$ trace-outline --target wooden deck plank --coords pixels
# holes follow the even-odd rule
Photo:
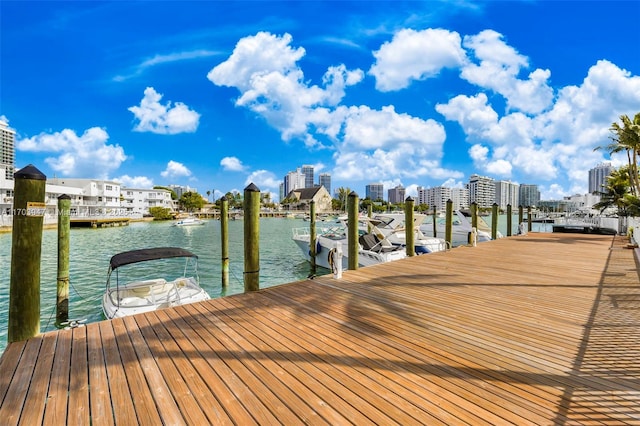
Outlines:
[[[530,234],[345,272],[341,281],[327,276],[118,320],[89,324],[85,328],[48,333],[25,342],[10,344],[0,360],[0,418],[3,424],[33,423],[52,424],[154,424],[504,424],[640,424],[640,265],[620,236]]]
[[[157,364],[146,343],[138,325],[134,318],[130,317],[124,319],[125,326],[129,335],[132,346],[136,354],[161,418],[167,424],[178,425],[184,423],[184,419],[177,404],[173,398],[169,387],[160,373]],[[197,422],[203,419],[196,419]]]
[[[135,401],[134,408],[136,412],[137,424],[150,426],[157,425],[162,423],[159,412],[146,380],[132,344],[123,319],[112,321],[115,338],[117,342],[130,394],[135,396]]]
[[[67,424],[69,390],[70,386],[69,376],[70,372],[70,363],[72,347],[72,330],[63,330],[58,332],[56,350],[50,381],[37,383],[35,381],[32,385],[47,387],[48,393],[43,422],[45,424]]]
[[[100,331],[99,324],[89,324],[86,326],[87,336],[87,349],[88,375],[90,394],[90,402],[91,424],[98,426],[109,426],[114,424],[113,410],[110,397],[106,363]]]
[[[87,347],[86,328],[85,326],[73,329],[72,338],[71,368],[70,373],[69,396],[67,423],[69,425],[85,425],[90,423],[89,390],[89,379],[87,355]]]
[[[25,424],[41,424],[44,415],[44,411],[47,400],[48,387],[30,386],[26,397],[22,415],[20,419],[20,423]],[[37,383],[44,382],[48,382],[51,375],[57,338],[55,334],[44,335],[37,359],[33,377],[33,382]]]
[[[116,321],[105,321],[98,323],[104,347],[104,352],[107,380],[108,378],[108,391],[112,402],[114,421],[117,424],[127,424],[127,422],[135,423],[137,419],[134,404],[139,401],[133,398],[126,377],[123,364],[118,349],[118,344],[114,330],[113,325]]]

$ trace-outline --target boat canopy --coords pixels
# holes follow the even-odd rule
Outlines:
[[[139,249],[120,253],[113,256],[110,261],[110,269],[113,270],[121,266],[134,263],[165,258],[188,257],[198,258],[198,256],[191,252],[182,248],[168,247],[161,247],[157,248]]]

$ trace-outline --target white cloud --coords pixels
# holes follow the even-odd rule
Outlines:
[[[280,184],[281,180],[275,176],[275,174],[266,170],[258,170],[253,172],[249,175],[245,181],[245,186],[254,183],[263,193],[267,189],[279,189]]]
[[[143,176],[138,176],[132,177],[128,175],[124,175],[119,177],[114,178],[113,180],[120,183],[123,187],[139,189],[152,189],[154,185],[153,186],[153,182],[150,178]]]
[[[286,141],[296,137],[301,138],[310,147],[317,147],[320,143],[308,134],[312,128],[319,133],[333,135],[339,131],[340,123],[335,121],[334,112],[330,108],[336,106],[344,96],[346,87],[359,83],[365,74],[360,70],[347,70],[344,65],[329,67],[323,78],[324,88],[309,85],[305,82],[303,73],[296,63],[306,54],[304,48],[291,48],[292,37],[287,33],[280,37],[264,32],[260,32],[254,36],[246,37],[240,40],[229,58],[212,69],[206,77],[216,85],[234,87],[241,91],[235,105],[246,107],[265,118],[269,124],[281,132],[282,139]]]
[[[9,119],[4,115],[0,115],[0,122],[6,124],[4,125],[8,125],[9,123]]]
[[[231,171],[244,171],[245,167],[239,159],[235,157],[225,157],[220,161],[220,165],[222,166],[224,170]]]
[[[461,66],[465,61],[465,53],[461,47],[461,39],[458,33],[440,29],[426,29],[422,31],[417,31],[410,29],[404,29],[395,33],[392,40],[383,44],[378,51],[373,52],[376,62],[368,72],[376,78],[376,88],[384,92],[402,89],[408,87],[412,80],[422,80],[437,76],[442,69]]]
[[[502,35],[492,30],[485,30],[474,36],[464,36],[463,46],[473,51],[475,58],[481,61],[477,65],[471,60],[462,67],[461,77],[471,83],[486,89],[489,89],[503,96],[506,100],[509,108],[535,114],[543,111],[549,107],[553,100],[553,89],[546,84],[550,76],[550,71],[538,69],[530,73],[527,80],[519,80],[518,76],[521,70],[529,67],[528,58],[521,55],[513,48],[505,43],[502,39]]]
[[[172,160],[169,161],[165,170],[161,172],[161,176],[166,178],[187,177],[192,175],[191,171],[185,166],[181,163]]]
[[[45,162],[56,172],[60,173],[64,176],[70,176],[82,178],[97,178],[106,179],[110,172],[117,169],[127,158],[122,147],[108,144],[109,135],[103,128],[94,127],[86,130],[80,137],[73,130],[65,129],[63,131],[50,134],[45,133],[29,138],[17,140],[16,148],[23,151],[56,153],[60,155],[46,158]]]
[[[140,103],[140,106],[133,106],[127,109],[132,112],[138,122],[134,128],[135,131],[144,132],[150,132],[161,134],[194,133],[198,128],[200,115],[183,103],[179,102],[175,102],[174,107],[170,101],[165,106],[160,103],[163,95],[157,93],[153,87],[147,87],[144,92],[144,96]]]

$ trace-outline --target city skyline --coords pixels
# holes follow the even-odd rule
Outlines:
[[[362,195],[371,181],[382,182],[386,190],[401,185],[414,197],[418,187],[463,186],[473,174],[539,186],[544,200],[588,192],[588,170],[602,162],[624,165],[624,156],[609,158],[605,152],[592,149],[609,144],[609,127],[620,115],[640,112],[640,59],[628,51],[639,40],[635,22],[640,13],[640,2],[301,2],[294,9],[281,2],[251,2],[251,9],[241,2],[26,2],[3,2],[0,16],[3,41],[0,115],[16,133],[16,168],[32,163],[50,177],[111,179],[131,188],[175,184],[216,191],[214,198],[252,183],[277,196],[282,178],[297,165],[313,165],[317,173],[331,173],[332,188],[347,187]]]

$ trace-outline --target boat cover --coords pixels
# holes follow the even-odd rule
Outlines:
[[[197,258],[198,256],[191,252],[182,248],[170,247],[160,247],[158,248],[139,249],[120,253],[113,256],[110,261],[110,268],[112,270],[124,265],[145,261],[167,258],[182,257],[192,257]]]

